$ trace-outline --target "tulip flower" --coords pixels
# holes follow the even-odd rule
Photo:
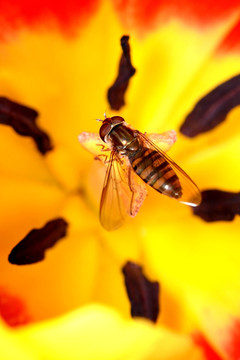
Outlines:
[[[26,0],[0,2],[0,187],[1,191],[0,212],[1,217],[0,236],[0,353],[1,359],[85,359],[236,360],[240,358],[239,223],[239,104],[240,8],[238,0],[222,1],[205,0],[201,2],[181,1],[79,1],[57,2],[53,0],[31,3]],[[101,124],[94,119],[103,119],[105,111],[110,116],[122,116],[133,128],[145,133],[163,134],[163,146],[173,160],[186,171],[202,192],[203,203],[194,209],[160,194],[148,187],[148,194],[136,217],[127,219],[121,228],[110,232],[102,228],[98,218],[99,205],[106,167],[82,147],[77,136],[85,132],[98,134]],[[128,62],[128,78],[119,69]],[[122,36],[129,42],[119,46]],[[120,96],[120,102],[111,101]]]

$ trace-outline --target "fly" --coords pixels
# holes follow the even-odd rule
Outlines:
[[[192,206],[198,206],[201,201],[201,194],[197,186],[185,172],[162,150],[152,140],[150,135],[146,135],[128,126],[122,117],[118,116],[106,117],[103,121],[99,131],[99,137],[89,133],[82,133],[79,137],[80,142],[89,150],[88,143],[92,141],[99,142],[103,141],[107,146],[109,156],[102,154],[106,160],[107,168],[100,203],[100,222],[105,229],[110,231],[116,229],[122,225],[126,215],[135,216],[139,210],[147,193],[146,184],[162,194],[175,199],[180,202]]]

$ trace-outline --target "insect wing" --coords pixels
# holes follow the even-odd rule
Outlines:
[[[130,207],[130,211],[129,215],[133,217],[135,217],[139,211],[144,201],[147,194],[147,188],[145,184],[139,176],[135,173],[130,165],[129,164],[128,171],[128,180],[129,186],[132,192],[132,197]]]
[[[78,139],[80,143],[84,148],[95,156],[102,160],[104,160],[106,154],[107,152],[109,157],[109,154],[110,148],[102,141],[100,137],[97,133],[83,132],[79,134]]]
[[[146,135],[148,140],[159,148],[160,148],[162,152],[166,153],[173,145],[176,141],[176,133],[174,130],[170,130],[160,134],[158,133],[150,133]]]
[[[144,134],[139,132],[139,136],[146,147],[151,148],[155,150],[160,153],[160,154],[168,163],[177,176],[179,180],[181,186],[182,194],[180,198],[176,199],[177,200],[182,203],[192,206],[198,206],[201,202],[201,193],[197,186],[192,180],[185,172],[185,171],[178,166],[169,156],[154,143],[149,139],[147,135]]]
[[[100,205],[100,221],[102,225],[106,230],[111,231],[120,227],[123,223],[125,221],[126,215],[135,216],[139,210],[146,196],[146,189],[145,184],[138,184],[139,180],[134,178],[136,177],[130,166],[129,167],[123,159],[119,159],[116,154],[112,151],[109,160],[104,182]]]
[[[100,206],[100,221],[102,225],[105,229],[109,231],[114,230],[120,227],[123,223],[125,219],[126,209],[127,206],[124,202],[122,195],[122,181],[119,170],[119,165],[118,161],[113,152],[111,152],[106,173],[101,197]]]

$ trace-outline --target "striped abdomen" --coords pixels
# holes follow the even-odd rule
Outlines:
[[[136,153],[129,154],[129,160],[134,170],[141,178],[145,182],[161,193],[174,198],[180,198],[182,195],[181,186],[178,178],[171,166],[164,158],[160,153],[154,150],[147,148],[140,148]]]

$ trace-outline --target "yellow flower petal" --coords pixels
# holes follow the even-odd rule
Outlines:
[[[39,354],[35,353],[30,350],[28,345],[23,343],[20,338],[10,331],[9,330],[1,321],[0,324],[0,355],[2,359],[11,360],[15,359],[24,360],[35,360],[39,359]]]
[[[239,229],[239,219],[231,223],[215,223],[209,224],[193,217],[187,228],[182,221],[174,222],[174,228],[169,221],[161,224],[161,231],[157,231],[156,227],[146,230],[146,236],[144,241],[145,247],[146,262],[150,263],[154,278],[158,278],[162,284],[163,294],[163,298],[178,299],[174,304],[176,313],[175,318],[181,320],[175,323],[178,329],[193,329],[196,325],[196,321],[195,314],[212,312],[211,307],[215,308],[217,304],[224,304],[224,314],[229,318],[233,312],[239,317],[239,303],[238,298],[239,288],[238,283],[239,263],[237,257],[239,250],[239,246],[237,242],[237,229]],[[171,324],[172,315],[171,308],[167,306],[165,314],[163,309],[162,319],[164,323]],[[221,232],[221,236],[216,236],[217,231]],[[163,240],[159,240],[158,234]],[[166,292],[164,295],[164,288]],[[207,314],[205,318],[207,321]]]
[[[41,324],[20,330],[17,335],[23,343],[28,344],[31,349],[36,351],[40,357],[49,360],[57,358],[73,360],[81,358],[86,360],[101,359],[107,360],[122,359],[140,360],[141,359],[152,359],[171,360],[176,359],[176,353],[179,360],[199,360],[203,358],[199,350],[193,346],[192,342],[186,336],[178,336],[163,329],[158,329],[149,323],[140,321],[126,320],[123,319],[115,312],[102,306],[92,305],[69,314],[64,317],[48,322],[48,324]]]
[[[0,166],[1,176],[22,177],[26,179],[31,179],[35,181],[41,181],[47,184],[57,185],[56,179],[52,175],[44,160],[44,158],[37,149],[32,139],[25,137],[23,137],[16,133],[9,127],[0,124],[0,153],[2,154],[0,158]]]
[[[162,311],[157,327],[145,322],[124,320],[112,310],[93,305],[60,318],[30,326],[15,332],[7,331],[6,344],[12,339],[21,355],[26,354],[46,359],[122,359],[201,359],[202,355],[192,344],[188,335],[177,335],[163,329],[161,324],[181,333],[190,333],[200,329],[219,352],[227,357],[225,336],[219,336],[218,329],[228,329],[232,319],[239,316],[238,244],[239,218],[231,223],[218,223],[208,224],[193,216],[190,209],[149,190],[149,196],[136,219],[129,219],[125,228],[108,235],[99,225],[97,212],[104,173],[94,165],[91,173],[93,159],[78,145],[77,136],[82,131],[98,131],[100,125],[93,119],[101,117],[106,108],[106,92],[115,77],[120,53],[119,38],[128,30],[119,23],[110,3],[106,2],[79,36],[70,40],[54,31],[45,33],[41,30],[21,30],[16,37],[0,45],[0,82],[1,92],[40,111],[39,123],[51,136],[55,149],[44,158],[37,153],[31,139],[21,138],[2,125],[1,146],[2,154],[9,152],[9,160],[3,156],[0,163],[3,177],[0,184],[3,191],[1,210],[3,248],[1,269],[4,285],[22,296],[28,310],[35,320],[50,318],[95,301],[101,302],[129,317],[129,307],[120,268],[128,259],[143,264],[146,274],[160,282]],[[225,57],[215,56],[215,51],[237,20],[234,16],[203,31],[196,31],[176,20],[166,23],[153,33],[141,39],[135,34],[130,34],[132,60],[137,69],[126,95],[126,105],[121,114],[132,126],[142,131],[161,132],[172,128],[177,130],[199,97],[239,70],[239,56]],[[238,157],[239,143],[238,126],[239,109],[235,109],[229,116],[227,121],[211,132],[191,140],[180,137],[170,154],[191,175],[201,188],[220,186],[229,189],[238,189]],[[70,223],[68,236],[47,253],[45,262],[28,267],[15,267],[7,264],[7,255],[13,244],[35,226],[39,226],[55,215],[62,215]],[[206,307],[212,317],[206,317]],[[12,348],[9,356],[16,356]]]
[[[5,240],[2,244],[4,249],[8,248],[23,237],[34,227],[38,227],[43,225],[43,222],[45,222],[52,218],[57,216],[59,207],[63,200],[63,192],[57,187],[49,184],[28,180],[26,178],[18,177],[13,178],[5,176],[0,178],[1,200],[0,204],[1,220],[1,238]]]

